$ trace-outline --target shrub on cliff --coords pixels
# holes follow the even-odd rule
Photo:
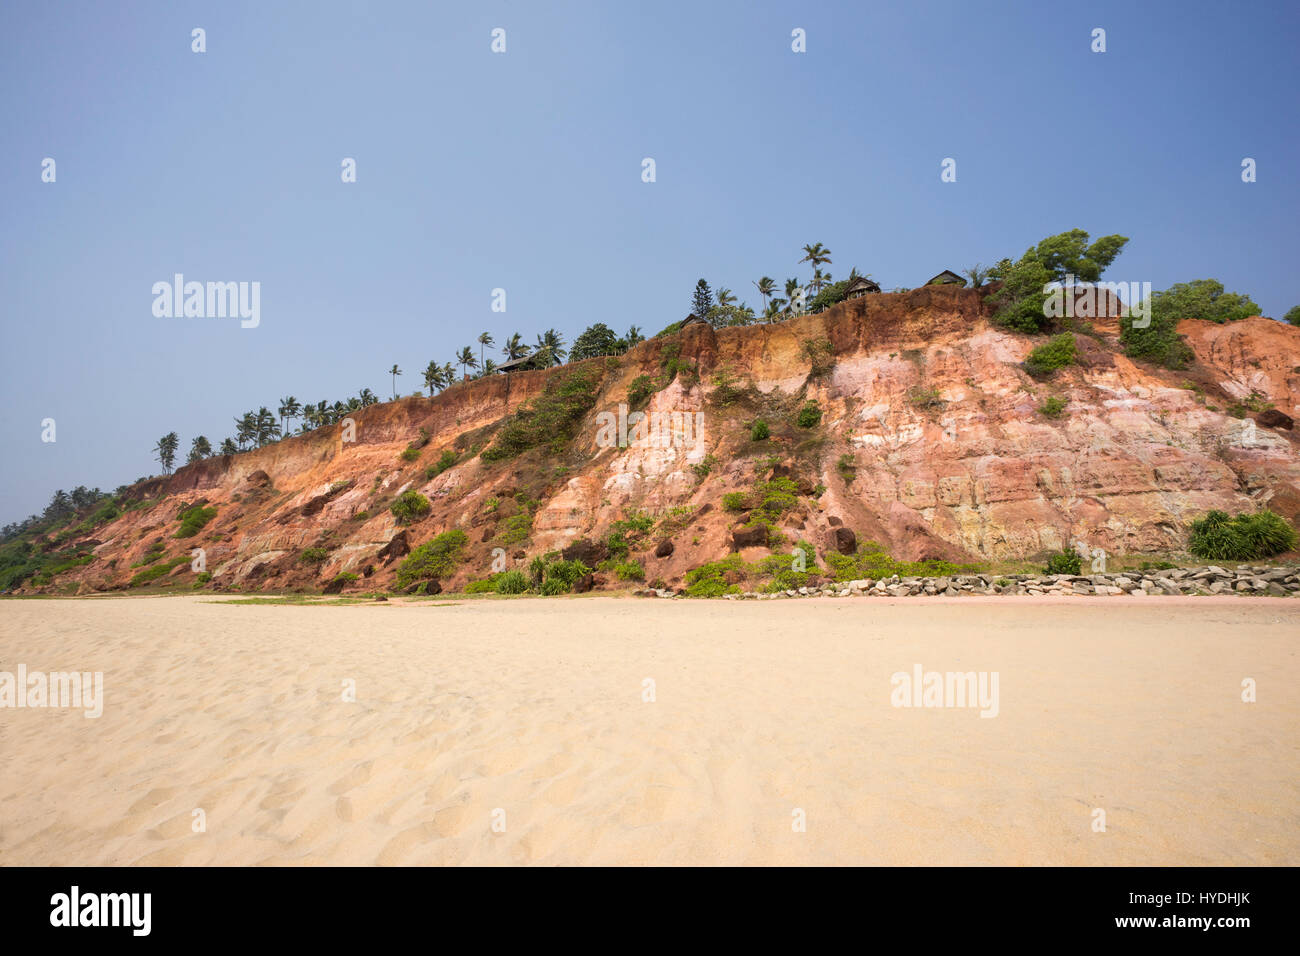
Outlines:
[[[834,582],[861,579],[877,580],[894,576],[943,576],[966,572],[974,572],[979,569],[977,565],[956,565],[947,561],[932,559],[917,561],[896,561],[878,542],[868,540],[859,542],[853,555],[845,555],[829,549],[822,557]]]
[[[1175,370],[1185,368],[1194,357],[1194,352],[1176,331],[1177,320],[1167,315],[1156,316],[1153,310],[1148,327],[1142,328],[1135,327],[1133,316],[1120,317],[1121,332],[1120,339],[1124,352],[1128,357],[1146,360],[1163,367]]]
[[[553,451],[559,451],[572,437],[578,423],[595,402],[602,372],[598,369],[585,368],[577,370],[547,384],[545,391],[510,417],[497,433],[492,444],[480,456],[487,461],[502,460],[515,457],[532,448],[549,444]]]
[[[507,594],[520,594],[525,592],[529,585],[528,580],[520,570],[509,570],[498,575],[496,579],[496,589],[498,593]]]
[[[1284,316],[1284,320],[1293,326],[1300,326],[1300,305],[1292,307]]]
[[[1038,411],[1046,417],[1053,419],[1060,418],[1068,404],[1066,400],[1056,396],[1050,396],[1039,406]]]
[[[1242,513],[1232,517],[1222,511],[1214,510],[1192,523],[1188,550],[1199,557],[1220,560],[1248,561],[1268,557],[1295,549],[1297,545],[1297,533],[1281,516],[1265,509],[1254,513]]]
[[[803,428],[814,428],[821,422],[822,414],[820,407],[816,401],[808,401],[801,408],[796,418],[796,426]]]
[[[1058,370],[1069,365],[1075,364],[1077,355],[1075,336],[1067,332],[1054,337],[1044,344],[1033,349],[1023,364],[1026,371],[1037,379],[1049,377]]]
[[[209,522],[216,516],[217,512],[216,508],[204,508],[200,506],[194,506],[181,513],[181,526],[175,535],[176,538],[184,538],[193,537]]]
[[[303,550],[300,555],[300,560],[305,563],[323,563],[327,558],[329,553],[327,549],[322,547],[310,547]]]
[[[728,583],[726,579],[727,575],[744,578],[748,573],[748,569],[740,555],[734,554],[722,560],[706,564],[687,572],[685,579],[687,594],[692,597],[715,597],[731,593],[741,593],[741,588],[736,583]]]
[[[408,490],[398,497],[390,506],[390,510],[400,524],[406,524],[414,521],[428,513],[432,509],[429,500],[421,494],[413,490]]]
[[[426,480],[430,480],[454,466],[458,460],[457,454],[452,449],[445,449],[442,453],[437,462],[427,467],[425,471],[425,476]]]
[[[1049,557],[1044,573],[1050,575],[1079,575],[1081,571],[1081,558],[1077,552],[1067,549],[1063,549],[1058,553],[1054,554]]]
[[[766,422],[761,419],[757,419],[751,427],[750,434],[751,440],[756,441],[760,441],[767,440],[770,435],[770,429]]]
[[[1261,307],[1246,295],[1226,292],[1223,283],[1214,279],[1200,279],[1185,283],[1177,283],[1166,290],[1153,294],[1151,305],[1152,317],[1159,316],[1176,321],[1184,318],[1201,319],[1221,324],[1261,314]]]
[[[654,379],[648,375],[642,374],[634,378],[628,387],[627,396],[627,402],[630,407],[637,407],[659,389]]]
[[[412,550],[396,571],[396,583],[399,589],[405,589],[413,585],[451,575],[462,560],[468,539],[464,532],[459,529],[450,529]]]

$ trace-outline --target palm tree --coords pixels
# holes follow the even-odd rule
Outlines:
[[[153,450],[161,465],[165,474],[170,474],[174,464],[175,454],[178,447],[179,439],[176,432],[170,432],[158,440]]]
[[[200,435],[192,440],[192,445],[187,457],[187,463],[192,463],[210,457],[213,453],[211,445],[208,439],[204,436]]]
[[[556,330],[552,328],[538,336],[536,352],[540,355],[543,361],[548,366],[562,363],[568,351],[564,348],[564,340]]]
[[[448,388],[458,380],[455,371],[453,363],[447,362],[442,366],[443,376]]]
[[[831,252],[819,243],[804,245],[805,257],[798,262],[810,262],[815,270],[821,265],[831,263]],[[814,273],[813,287],[814,293],[820,291],[820,287],[817,283],[816,274]]]
[[[367,386],[361,390],[358,397],[361,403],[362,407],[368,407],[379,402],[377,397]]]
[[[257,426],[255,413],[251,411],[234,420],[237,427],[236,436],[240,450],[255,437]]]
[[[785,304],[785,300],[778,297],[774,297],[764,310],[764,319],[769,323],[778,321],[782,311],[782,308]]]
[[[774,280],[765,276],[753,283],[758,290],[764,301],[764,312],[766,313],[769,298],[775,293],[776,289]]]
[[[436,361],[431,360],[428,364],[423,374],[423,378],[425,385],[431,396],[435,390],[439,390],[446,387],[447,383],[443,375],[442,367],[436,363]]]
[[[640,342],[645,341],[645,337],[638,326],[632,325],[624,336],[624,340],[627,344],[627,348],[630,349]]]
[[[222,441],[219,450],[219,454],[223,455],[233,455],[238,453],[238,449],[235,442],[231,438],[227,438]]]
[[[816,269],[814,275],[813,286],[819,291],[826,284],[830,282],[832,278],[829,273],[823,273],[820,269]]]
[[[800,287],[797,279],[791,278],[786,280],[785,287],[785,292],[788,304],[786,310],[794,315],[793,311],[797,294],[800,292]]]
[[[275,419],[274,415],[267,407],[263,406],[257,411],[255,419],[255,432],[257,445],[260,447],[278,438],[281,430]]]
[[[493,359],[485,359],[477,376],[481,378],[490,376],[497,369],[497,365]]]
[[[477,368],[478,364],[478,360],[474,357],[470,346],[465,346],[456,357],[456,364],[460,365],[464,371],[464,375],[467,376],[469,368]]]
[[[970,279],[972,288],[978,289],[983,286],[989,277],[990,270],[981,266],[978,262],[974,266],[962,271],[964,275]]]
[[[393,400],[396,400],[397,396],[396,393],[395,378],[403,373],[395,363],[389,371],[389,373],[392,377],[393,389]]]
[[[509,361],[522,357],[528,353],[529,349],[523,342],[520,334],[516,332],[507,339],[502,349],[503,353]]]
[[[487,332],[483,332],[478,336],[477,340],[480,345],[480,366],[484,365],[484,348],[494,344],[494,340],[491,334]]]
[[[715,294],[716,307],[723,308],[732,305],[737,301],[734,295],[729,289],[724,287],[718,289]]]
[[[300,403],[292,396],[281,399],[278,411],[281,421],[282,431],[287,434],[286,422],[300,416],[302,409]]]

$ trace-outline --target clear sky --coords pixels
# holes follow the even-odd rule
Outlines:
[[[760,307],[753,280],[807,276],[801,245],[825,243],[837,279],[855,266],[888,289],[1019,253],[1042,237],[1074,227],[1132,237],[1106,278],[1154,285],[1214,276],[1279,317],[1300,300],[1297,255],[1300,6],[1293,2],[796,2],[305,2],[6,2],[0,10],[0,293],[3,309],[0,522],[41,510],[56,487],[113,487],[159,470],[149,451],[162,433],[179,432],[182,459],[196,433],[218,445],[240,413],[291,394],[303,402],[343,399],[365,387],[390,396],[389,366],[400,365],[399,392],[418,389],[428,360],[449,361],[481,331],[533,339],[550,326],[570,340],[593,321],[653,333],[686,315],[699,276]],[[155,318],[151,287],[179,272],[191,280],[261,282],[261,325],[242,329],[237,319]],[[356,158],[357,183],[341,183],[342,158]],[[1257,160],[1257,183],[1241,182],[1242,158]],[[957,182],[940,182],[943,159],[956,159]],[[42,419],[56,419],[57,442],[41,442]],[[191,52],[192,28],[206,30],[206,53]],[[505,288],[507,312],[491,312],[492,289]],[[655,159],[657,182],[641,182],[643,157]],[[495,27],[506,30],[506,53],[490,51]],[[56,182],[41,182],[43,158],[56,160]],[[1106,53],[1090,51],[1096,27],[1106,29]],[[791,51],[793,29],[806,30],[806,53]]]

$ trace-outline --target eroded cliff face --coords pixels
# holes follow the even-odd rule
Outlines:
[[[214,458],[133,487],[131,497],[155,502],[93,531],[95,561],[58,578],[93,591],[125,586],[144,553],[162,542],[169,558],[203,547],[211,586],[271,590],[321,587],[344,571],[360,575],[359,589],[386,589],[407,550],[452,527],[466,530],[468,557],[446,589],[581,540],[602,541],[615,521],[637,512],[661,519],[631,555],[645,566],[646,578],[674,584],[690,569],[739,549],[750,560],[768,551],[739,532],[721,498],[776,473],[799,484],[798,504],[777,523],[787,538],[833,548],[842,527],[885,545],[897,558],[1026,559],[1081,539],[1112,554],[1174,550],[1184,545],[1188,521],[1213,507],[1235,512],[1267,505],[1294,522],[1300,509],[1300,434],[1286,427],[1300,411],[1300,330],[1258,317],[1224,327],[1194,320],[1181,325],[1198,361],[1184,373],[1158,370],[1123,357],[1113,321],[1078,336],[1079,363],[1040,383],[1019,367],[1037,340],[992,326],[979,292],[933,287],[907,293],[874,295],[780,324],[721,330],[700,326],[642,344],[623,357],[457,385],[434,398],[408,398],[358,411],[352,442],[337,425],[239,455]],[[570,441],[492,463],[473,453],[489,446],[504,420],[575,368],[592,372],[596,399]],[[641,439],[633,422],[628,448],[610,444],[608,424],[639,375],[663,382],[673,361],[685,369],[635,410],[677,416],[678,433],[664,442]],[[388,505],[409,488],[429,498],[431,511],[410,525],[399,525]],[[192,539],[174,539],[182,509],[200,502],[217,509],[217,516]],[[794,418],[808,400],[821,407],[820,425],[802,429]],[[458,464],[429,478],[425,471],[447,448],[459,453]],[[1038,411],[1049,395],[1069,402],[1058,420]],[[757,417],[769,422],[771,438],[753,442],[749,426]],[[190,587],[194,574],[187,563],[170,572],[177,586]],[[413,463],[398,456],[423,434],[429,438]],[[305,548],[323,548],[329,556],[317,564],[301,559]]]

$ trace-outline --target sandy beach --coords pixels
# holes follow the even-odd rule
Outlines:
[[[744,603],[595,598],[462,601],[455,605],[235,606],[204,597],[0,601],[0,671],[103,671],[103,716],[47,707],[0,709],[0,864],[409,864],[890,864],[1275,865],[1300,863],[1300,602],[1286,599],[845,599]],[[898,706],[891,676],[915,670],[996,675],[996,716],[970,706]],[[1246,678],[1257,684],[1257,703],[1241,700]]]

